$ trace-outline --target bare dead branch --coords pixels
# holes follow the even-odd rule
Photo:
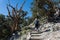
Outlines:
[[[10,0],[8,0],[8,4],[10,4]]]
[[[19,10],[20,13],[23,7],[26,2],[26,0],[24,0],[24,1],[21,6]]]
[[[13,18],[15,15],[14,14],[14,10],[12,8],[12,14]]]
[[[15,8],[11,5],[9,3],[8,7],[9,5],[15,12]]]
[[[16,5],[16,11],[18,8],[17,9],[18,6],[18,2]]]
[[[17,15],[17,11],[13,6],[9,4],[9,5],[14,11],[14,15]]]
[[[10,13],[8,6],[7,5],[8,15],[9,16],[11,16]]]

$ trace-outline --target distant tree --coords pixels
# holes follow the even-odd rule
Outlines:
[[[0,40],[3,39],[1,40],[5,40],[6,39],[7,40],[7,37],[11,34],[10,28],[8,24],[7,23],[7,19],[6,21],[5,15],[1,14],[0,15]]]
[[[55,12],[55,10],[56,4],[54,4],[59,2],[54,2],[54,0],[53,1],[51,0],[34,0],[32,4],[32,10],[34,19],[38,14],[39,16],[39,18],[47,17],[50,18],[52,14],[53,15]]]

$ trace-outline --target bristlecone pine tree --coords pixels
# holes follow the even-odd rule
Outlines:
[[[14,7],[10,4],[7,5],[8,15],[8,16],[11,21],[9,24],[9,25],[11,28],[12,33],[15,31],[19,30],[19,24],[22,24],[24,17],[26,16],[27,12],[23,11],[22,9],[26,1],[27,0],[25,0],[21,6],[19,10],[17,10],[17,4],[15,9],[15,7]],[[10,12],[9,7],[13,8],[12,9],[12,13]]]

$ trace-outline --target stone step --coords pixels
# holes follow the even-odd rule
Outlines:
[[[29,39],[32,40],[41,40],[39,39]]]
[[[39,33],[35,34],[37,33],[33,34],[33,33],[29,35],[42,35]]]
[[[37,34],[31,34],[31,35],[30,39],[33,40],[40,40],[41,36],[41,34],[39,33]]]
[[[29,34],[32,36],[40,36],[42,34],[38,33],[36,34]]]
[[[32,34],[41,34],[39,33],[29,33]]]
[[[34,39],[38,40],[39,39],[40,40],[41,34],[40,32],[36,31],[31,31],[30,33],[31,37],[29,38],[32,40],[36,40]]]
[[[40,34],[44,32],[42,32],[30,32],[30,34]]]
[[[38,34],[38,31],[31,31],[30,34]]]
[[[29,39],[40,39],[40,37],[32,37]]]

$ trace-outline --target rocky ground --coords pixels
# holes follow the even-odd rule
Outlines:
[[[27,35],[23,35],[23,36],[16,39],[14,40],[30,40],[28,39],[35,40],[60,40],[60,23],[44,23],[46,24],[41,24],[41,26],[39,28],[39,32],[35,31],[37,30],[31,30],[30,33],[29,31]],[[29,24],[29,27],[34,28],[33,22],[30,26]]]
[[[34,33],[30,34],[30,39],[33,40],[60,40],[60,23],[46,23],[42,25],[41,25],[39,29],[41,31],[39,32],[43,32],[41,33],[38,32],[39,33]],[[34,30],[33,32],[35,32]],[[31,23],[31,25],[32,25],[32,24]],[[32,35],[33,35],[33,36],[32,37]]]
[[[60,40],[60,31],[56,31],[54,32],[45,32],[41,34],[40,39],[43,40]]]
[[[53,32],[46,32],[39,34],[40,33],[36,34],[31,34],[35,36],[31,37],[31,40],[35,39],[35,40],[39,39],[37,40],[60,40],[60,31],[57,31]]]

